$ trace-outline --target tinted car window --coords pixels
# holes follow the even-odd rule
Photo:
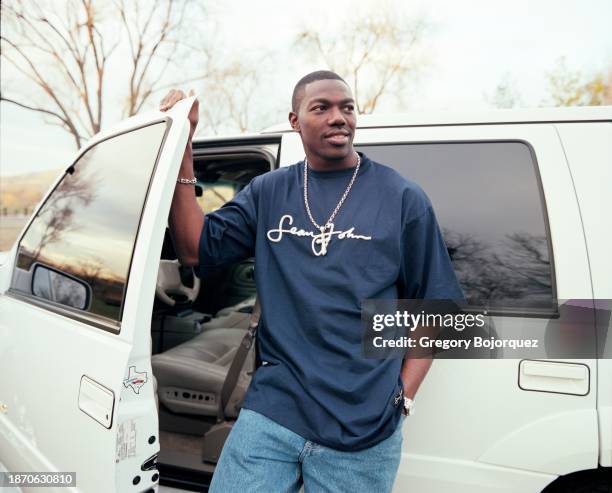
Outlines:
[[[75,309],[75,303],[62,303],[67,297],[52,293],[55,283],[34,282],[34,270],[37,265],[49,266],[55,272],[66,274],[65,279],[71,278],[81,281],[91,295],[91,300],[83,310],[116,321],[120,321],[125,288],[140,218],[149,184],[166,128],[166,123],[158,123],[122,134],[99,143],[90,149],[77,161],[48,198],[29,227],[18,247],[17,263],[11,287],[42,299],[50,300]]]
[[[448,249],[463,290],[471,305],[495,307],[501,309],[553,309],[554,294],[552,270],[547,228],[544,218],[544,206],[535,164],[530,148],[522,142],[508,142],[472,143],[459,143],[414,144],[358,146],[359,150],[364,152],[373,160],[391,166],[405,177],[418,183],[430,197]]]

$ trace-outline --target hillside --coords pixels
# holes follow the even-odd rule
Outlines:
[[[0,176],[0,215],[24,214],[23,213],[29,214],[38,203],[62,171],[60,168],[55,170],[45,171],[12,176]]]
[[[0,251],[8,250],[13,244],[33,210],[62,171],[61,169],[10,176],[0,176]]]

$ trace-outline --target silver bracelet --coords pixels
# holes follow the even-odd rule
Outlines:
[[[192,185],[194,185],[197,183],[197,179],[194,177],[193,179],[179,178],[177,179],[177,183]]]

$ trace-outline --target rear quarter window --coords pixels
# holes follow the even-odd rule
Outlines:
[[[534,155],[529,145],[523,142],[477,142],[362,145],[356,147],[375,161],[393,168],[406,178],[414,181],[422,187],[431,200],[459,281],[470,305],[477,307],[487,307],[500,311],[525,313],[554,310],[555,294],[551,248],[540,182]]]

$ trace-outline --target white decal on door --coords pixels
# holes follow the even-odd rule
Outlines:
[[[128,420],[120,425],[117,432],[116,453],[116,463],[127,458],[132,457],[136,455],[136,422],[133,420]]]
[[[139,394],[141,388],[148,380],[146,372],[137,372],[135,366],[130,366],[129,371],[128,378],[123,381],[124,388],[130,388],[137,394]]]

